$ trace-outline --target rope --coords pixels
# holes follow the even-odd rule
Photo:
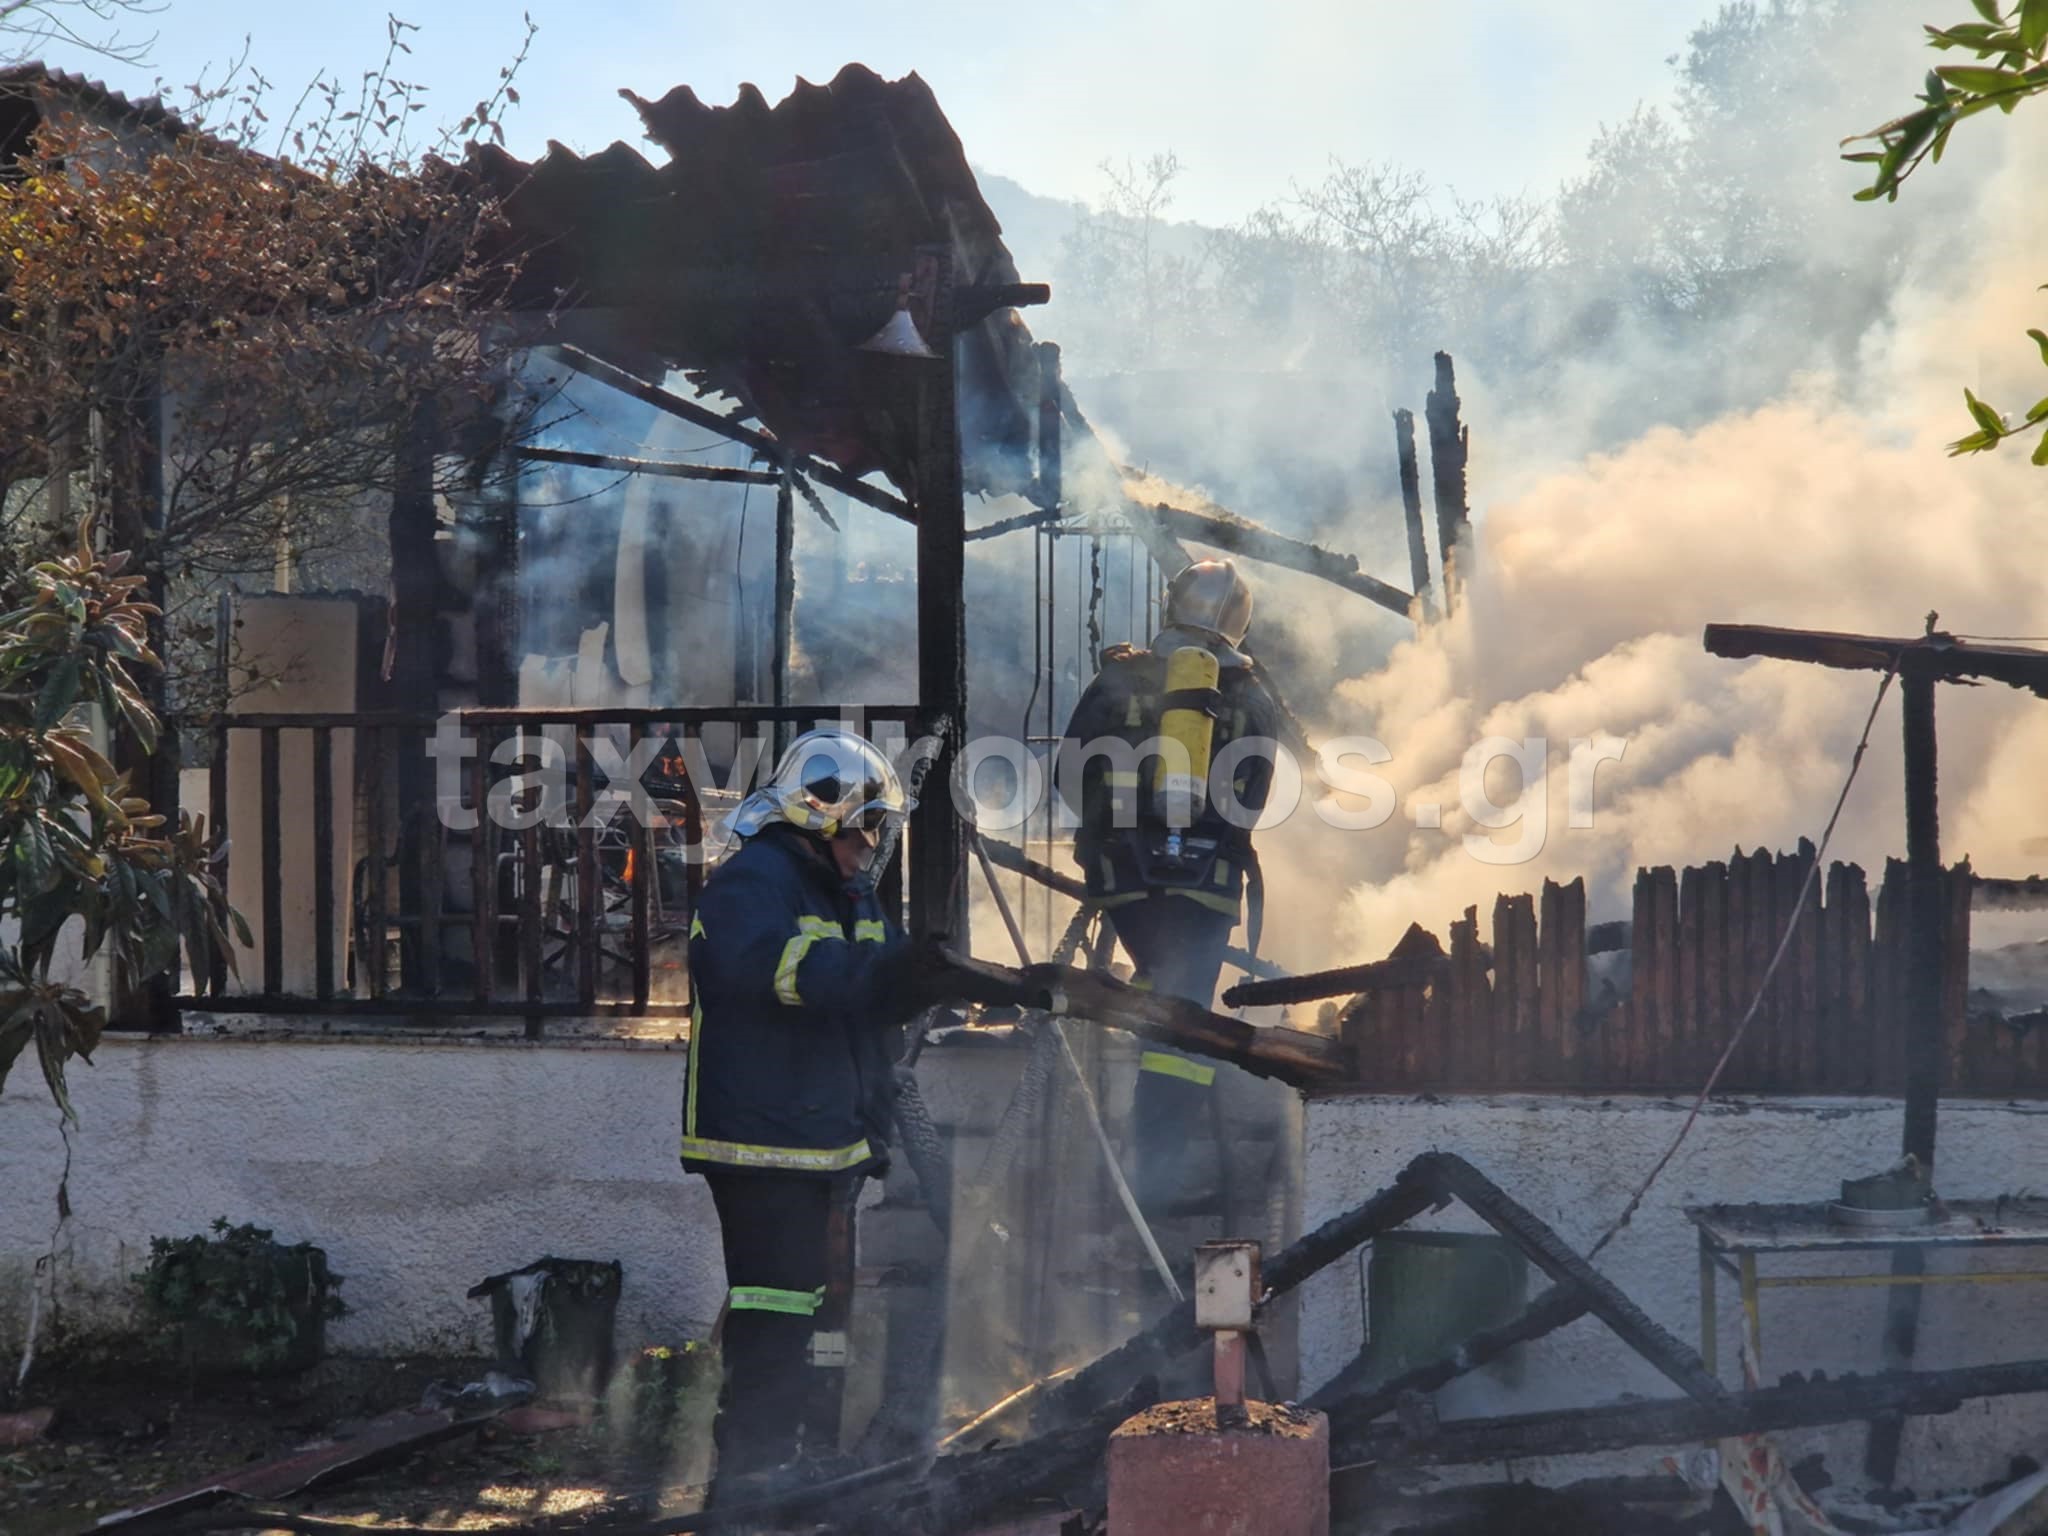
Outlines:
[[[1898,668],[1903,649],[1893,659],[1880,682],[1843,783],[1801,887],[1796,904],[1767,967],[1746,1010],[1689,1111],[1676,1136],[1616,1218],[1585,1256],[1589,1261],[1597,1257],[1629,1222],[1688,1136],[1753,1021],[1794,936],[1845,805],[1865,755],[1876,716]]]

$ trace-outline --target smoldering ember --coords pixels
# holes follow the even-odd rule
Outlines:
[[[2048,634],[2043,164],[2048,0],[1393,6],[933,18],[878,6],[709,14],[541,5],[521,24],[439,0],[359,41],[237,0],[51,0],[0,17],[0,1536],[208,1532],[1387,1533],[2048,1533]]]

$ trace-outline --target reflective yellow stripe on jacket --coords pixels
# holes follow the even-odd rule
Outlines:
[[[844,927],[837,921],[803,914],[797,918],[799,932],[786,943],[780,957],[774,979],[774,990],[779,1000],[790,1006],[802,1006],[803,1002],[797,987],[797,974],[803,960],[813,945],[821,938],[847,939]]]
[[[805,1173],[836,1173],[855,1167],[874,1155],[866,1138],[852,1145],[836,1149],[811,1149],[735,1143],[697,1137],[686,1132],[681,1141],[681,1156],[685,1159],[720,1163],[735,1167]]]

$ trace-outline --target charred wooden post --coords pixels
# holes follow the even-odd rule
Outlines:
[[[1171,534],[1233,554],[1241,554],[1316,576],[1355,593],[1405,618],[1410,616],[1415,596],[1362,571],[1356,557],[1283,535],[1219,507],[1207,506],[1197,508],[1145,502],[1137,495],[1126,496],[1132,506],[1146,506],[1157,525]]]
[[[1902,1152],[1917,1159],[1932,1180],[1945,1040],[1942,989],[1947,906],[1939,849],[1938,786],[1935,681],[1932,676],[1909,674],[1901,678],[1905,771],[1907,862],[1907,922],[1905,966],[1905,1100]],[[1909,1365],[1915,1354],[1924,1291],[1911,1285],[1888,1288],[1884,1364],[1894,1369]],[[1888,1486],[1896,1473],[1903,1431],[1903,1419],[1895,1413],[1873,1421],[1866,1451],[1866,1473]],[[1924,1254],[1916,1247],[1894,1250],[1891,1267],[1894,1277],[1924,1274]]]
[[[1974,1398],[2048,1392],[2048,1360],[2038,1360],[1949,1370],[1797,1381],[1706,1402],[1678,1399],[1622,1402],[1587,1408],[1446,1422],[1418,1435],[1399,1425],[1360,1427],[1333,1440],[1332,1462],[1386,1461],[1413,1464],[1455,1464],[1565,1455],[1657,1445],[1687,1445],[1731,1437],[1853,1421],[1884,1412],[1932,1415],[1952,1412]]]
[[[1063,450],[1060,400],[1062,384],[1060,347],[1056,343],[1040,342],[1035,348],[1039,369],[1040,392],[1037,427],[1038,439],[1037,501],[1041,512],[1055,513],[1063,501]]]
[[[516,455],[523,462],[553,464],[593,468],[625,474],[641,474],[665,478],[686,479],[753,486],[781,486],[792,472],[787,470],[772,470],[660,460],[524,445]]]
[[[1459,422],[1460,400],[1456,393],[1453,359],[1444,351],[1435,354],[1435,386],[1426,398],[1425,414],[1431,445],[1433,494],[1438,526],[1440,562],[1443,574],[1443,607],[1446,614],[1453,612],[1462,587],[1461,550],[1469,530],[1467,475],[1470,430]]]
[[[1403,408],[1392,413],[1396,428],[1399,478],[1407,532],[1411,569],[1411,583],[1422,613],[1426,615],[1433,606],[1429,560],[1419,481],[1419,472],[1413,411]]]
[[[953,255],[949,247],[935,251],[936,274],[928,343],[942,361],[923,367],[918,414],[917,579],[919,696],[927,730],[937,730],[944,738],[932,767],[931,791],[922,795],[910,822],[911,931],[920,940],[943,934],[966,938],[965,841],[946,786],[965,741],[966,683],[963,587],[965,514],[959,429]]]

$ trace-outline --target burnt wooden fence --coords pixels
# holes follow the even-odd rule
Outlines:
[[[1791,853],[1754,852],[1685,869],[1647,868],[1637,872],[1628,945],[1622,954],[1588,958],[1585,882],[1545,883],[1539,896],[1505,894],[1495,900],[1484,934],[1477,907],[1450,925],[1447,943],[1417,927],[1395,948],[1395,957],[1424,960],[1433,980],[1362,994],[1340,1016],[1360,1087],[1378,1091],[1696,1091],[1705,1083],[1762,981],[1815,857],[1810,843]],[[1874,894],[1861,867],[1835,862],[1807,893],[1808,908],[1719,1087],[1733,1092],[1893,1095],[1905,1087],[1905,864],[1894,859]],[[2048,1096],[2048,1022],[2026,1026],[1969,1011],[1968,960],[1972,875],[1965,864],[1944,872],[1943,1034],[1947,1044],[1943,1091],[1975,1097]]]

